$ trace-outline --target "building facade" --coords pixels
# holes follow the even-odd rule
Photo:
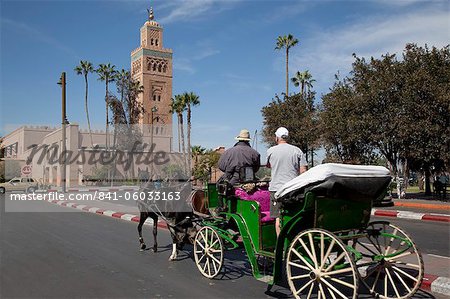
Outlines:
[[[131,52],[131,74],[133,79],[140,82],[144,89],[143,93],[140,94],[138,100],[143,105],[144,113],[139,122],[146,125],[156,131],[172,138],[172,115],[171,111],[172,87],[172,50],[163,47],[163,28],[154,19],[152,7],[149,11],[148,19],[140,29],[140,46]]]

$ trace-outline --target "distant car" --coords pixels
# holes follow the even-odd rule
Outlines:
[[[5,183],[1,183],[0,186],[0,194],[4,194],[7,191],[22,191],[31,193],[38,189],[38,182],[34,179],[32,178],[16,177]]]

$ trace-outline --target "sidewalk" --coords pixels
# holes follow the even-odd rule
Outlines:
[[[394,206],[399,207],[406,207],[419,209],[430,210],[434,210],[444,212],[449,212],[450,214],[450,202],[441,201],[433,199],[417,198],[416,196],[415,198],[399,199],[394,199]]]

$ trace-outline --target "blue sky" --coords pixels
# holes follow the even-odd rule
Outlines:
[[[367,57],[390,53],[400,53],[408,41],[442,47],[450,42],[450,10],[448,1],[386,0],[368,1],[250,1],[246,0],[138,1],[13,1],[1,0],[1,136],[20,124],[60,124],[60,88],[56,84],[62,71],[67,71],[68,89],[68,119],[85,127],[83,78],[74,74],[73,69],[81,59],[91,61],[96,65],[110,62],[118,68],[130,68],[130,51],[139,46],[139,29],[147,19],[146,8],[154,6],[155,18],[164,28],[164,47],[174,49],[173,95],[192,90],[200,96],[201,105],[193,111],[193,143],[209,148],[221,145],[230,146],[241,128],[261,132],[262,126],[261,108],[269,103],[275,94],[283,92],[285,87],[284,53],[274,50],[277,36],[291,33],[301,41],[290,53],[290,74],[308,69],[316,80],[314,88],[317,92],[317,101],[332,86],[335,73],[346,74],[351,67],[352,53]],[[92,122],[96,128],[104,128],[104,86],[93,74],[90,78],[90,91],[89,104]],[[264,152],[266,147],[260,143],[257,150]]]

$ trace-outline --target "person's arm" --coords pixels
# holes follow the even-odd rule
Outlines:
[[[308,166],[306,165],[302,165],[304,166],[300,166],[299,173],[301,174],[307,171],[308,170]]]
[[[270,160],[271,154],[270,149],[268,149],[267,152],[267,157],[266,166],[267,168],[271,168]]]
[[[260,154],[258,153],[257,157],[255,158],[254,165],[255,165],[254,170],[255,175],[257,171],[258,172],[260,168],[261,164]]]
[[[305,156],[301,150],[299,148],[299,174],[301,174],[307,171],[308,169],[308,165],[306,161]]]
[[[228,156],[226,152],[224,152],[221,156],[218,162],[218,167],[222,172],[226,172],[226,168],[228,163]]]

